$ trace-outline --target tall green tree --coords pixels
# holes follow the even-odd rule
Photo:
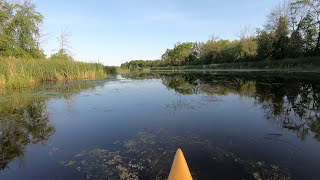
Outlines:
[[[0,55],[5,56],[28,57],[39,58],[45,56],[39,48],[39,43],[37,40],[40,35],[39,25],[43,22],[43,17],[40,13],[35,10],[35,5],[29,1],[25,1],[21,3],[10,3],[4,0],[0,0],[0,25],[1,23],[0,32],[0,38],[1,36],[0,45]]]
[[[257,41],[255,37],[247,37],[245,38],[241,38],[239,41],[238,45],[239,49],[238,57],[235,59],[238,61],[248,61],[255,60],[257,55]]]
[[[309,13],[308,13],[305,18],[304,17],[300,23],[301,27],[301,31],[303,36],[304,42],[304,47],[305,55],[308,56],[312,56],[316,55],[315,52],[317,42],[317,28],[313,18],[312,19],[312,15]]]
[[[292,32],[289,42],[288,47],[288,55],[289,57],[294,58],[300,57],[304,55],[304,43],[303,38],[298,27],[298,29]]]
[[[308,39],[308,40],[307,44],[308,48],[313,44],[308,43],[312,40],[309,38],[314,38],[315,43],[313,51],[313,55],[320,55],[320,0],[295,0],[292,4],[293,6],[298,7],[296,11],[299,12],[307,12],[307,14],[303,20],[305,24],[308,24],[308,26],[303,26],[307,29],[304,29],[307,34],[306,35],[306,39]],[[315,37],[312,37],[315,32]],[[309,49],[308,54],[311,54]]]
[[[274,59],[282,59],[286,57],[289,43],[289,36],[288,38],[289,33],[288,24],[288,18],[283,16],[279,18],[277,27],[275,31],[275,41],[273,46],[274,46],[272,54]]]
[[[15,5],[16,9],[16,13],[13,20],[14,26],[17,36],[17,44],[19,48],[21,51],[19,55],[26,56],[37,57],[41,56],[41,51],[40,53],[38,48],[37,41],[37,37],[41,35],[40,34],[39,26],[43,21],[43,17],[40,13],[35,10],[35,4],[30,3],[29,1],[26,1],[22,4],[17,4]]]
[[[180,43],[175,45],[173,49],[168,51],[167,63],[171,65],[185,65],[187,62],[190,55],[193,51],[192,49],[193,45],[193,43],[189,42],[185,42],[180,44]]]
[[[201,53],[200,60],[202,64],[208,64],[213,63],[216,58],[217,60],[218,49],[217,44],[216,42],[217,38],[213,38],[204,43],[203,44],[201,47]]]
[[[13,5],[3,0],[0,0],[0,55],[4,56],[5,55],[11,55],[11,53],[10,53],[14,47],[14,32],[12,27],[13,11]]]
[[[274,45],[275,38],[274,33],[268,32],[265,30],[258,30],[257,43],[258,44],[257,51],[257,55],[258,59],[263,60],[267,59],[271,59],[271,58],[273,54],[274,48],[273,43]]]

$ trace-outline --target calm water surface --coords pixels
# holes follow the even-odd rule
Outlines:
[[[175,151],[179,146],[183,149],[194,179],[320,179],[320,76],[316,74],[280,74],[274,75],[266,73],[199,73],[185,73],[135,74],[113,77],[103,80],[66,82],[62,84],[44,84],[36,88],[17,91],[1,91],[0,104],[0,179],[165,179],[168,175]]]

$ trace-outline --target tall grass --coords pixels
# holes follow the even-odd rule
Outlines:
[[[87,63],[68,60],[58,59],[47,60],[43,59],[30,59],[10,58],[6,58],[0,57],[0,88],[14,88],[12,89],[27,87],[31,86],[39,82],[46,81],[72,80],[79,79],[93,79],[97,77],[102,77],[106,75],[106,73],[103,64],[93,63]]]

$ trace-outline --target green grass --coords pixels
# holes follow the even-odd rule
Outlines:
[[[59,59],[54,60],[36,59],[31,59],[9,58],[0,57],[0,88],[9,88],[16,89],[33,86],[35,84],[39,82],[48,81],[71,80],[80,79],[94,79],[98,77],[102,77],[106,75],[105,69],[102,64],[94,63],[87,63],[75,61]]]
[[[262,61],[248,62],[228,63],[220,64],[200,65],[178,66],[158,67],[150,69],[153,70],[182,70],[201,69],[205,69],[203,70],[210,69],[228,70],[235,69],[260,69],[265,70],[263,69],[285,70],[306,71],[320,71],[320,57],[311,57],[309,58],[288,59],[280,60],[268,60]]]

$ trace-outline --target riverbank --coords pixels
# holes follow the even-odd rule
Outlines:
[[[56,59],[51,60],[39,59],[8,58],[0,57],[0,88],[9,88],[16,89],[33,86],[35,84],[39,82],[48,81],[73,80],[80,79],[94,79],[98,77],[102,77],[106,76],[106,72],[103,65],[98,63],[88,63],[68,60]]]
[[[290,59],[278,60],[270,61],[270,60],[250,62],[228,63],[219,64],[201,65],[176,66],[159,67],[155,67],[151,68],[151,71],[169,71],[176,70],[193,71],[202,70],[225,71],[281,71],[285,70],[288,71],[311,72],[320,72],[320,57],[309,57],[311,58]]]
[[[151,68],[143,68],[133,69],[123,68],[115,66],[107,66],[106,65],[105,70],[107,73],[108,74],[116,75],[117,74],[128,74],[132,72],[150,73],[151,72]]]

